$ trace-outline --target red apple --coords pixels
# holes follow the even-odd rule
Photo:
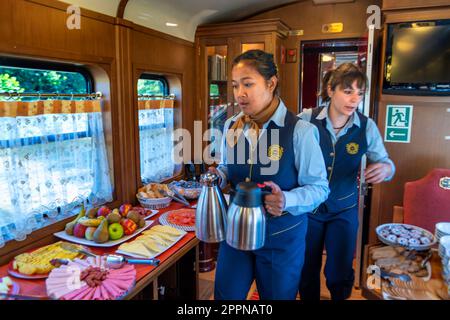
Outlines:
[[[130,219],[123,219],[125,220],[121,221],[121,224],[124,230],[125,235],[129,235],[133,233],[137,228],[137,226],[135,222],[134,222]]]
[[[97,217],[98,217],[102,216],[107,217],[111,211],[107,206],[103,206],[99,208],[97,213]]]
[[[136,206],[137,207],[132,207],[130,211],[135,211],[139,213],[140,215],[145,216],[145,208]]]
[[[131,210],[132,206],[133,205],[126,203],[128,204],[122,204],[119,209],[120,214],[124,217],[126,217],[129,211]]]
[[[80,238],[85,238],[85,233],[88,227],[83,225],[79,223],[77,223],[74,228],[73,233],[74,236]]]

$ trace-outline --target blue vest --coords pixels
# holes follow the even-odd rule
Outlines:
[[[266,181],[272,181],[279,185],[282,190],[289,190],[298,187],[298,171],[295,166],[295,161],[293,139],[293,135],[296,124],[300,119],[292,113],[288,111],[286,113],[284,127],[279,127],[272,120],[268,125],[267,129],[261,136],[257,144],[257,158],[252,168],[251,181],[258,183]],[[250,174],[251,165],[247,162],[250,157],[250,146],[243,133],[241,134],[237,143],[232,149],[227,143],[227,158],[228,178],[234,190],[237,184],[244,181]],[[278,170],[274,175],[261,175],[261,168],[266,168],[271,167],[272,161],[279,161]],[[237,162],[238,158],[237,151],[238,147],[241,143],[245,145],[245,157],[240,156],[246,162],[240,164]],[[279,129],[278,141],[272,145],[271,129]],[[259,144],[267,138],[267,145]],[[267,150],[259,150],[264,147]],[[234,121],[232,121],[230,127],[233,125]],[[269,154],[272,155],[270,161]]]
[[[368,118],[357,111],[356,114],[360,120],[360,127],[353,125],[346,133],[346,134],[338,139],[336,145],[333,145],[330,133],[326,127],[326,118],[321,120],[315,119],[325,107],[320,107],[313,110],[310,122],[318,128],[320,137],[320,145],[327,170],[330,192],[328,199],[318,207],[318,212],[337,213],[356,207],[358,204],[358,184],[357,180],[362,156],[367,152],[366,126]]]

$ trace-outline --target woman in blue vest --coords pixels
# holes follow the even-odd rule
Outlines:
[[[322,263],[322,254],[325,246],[327,259],[324,272],[327,286],[333,300],[347,299],[351,294],[354,281],[353,261],[358,227],[358,196],[357,181],[362,155],[366,154],[369,163],[364,173],[366,182],[375,184],[391,179],[395,170],[394,164],[389,158],[376,124],[357,110],[359,104],[363,97],[367,82],[365,74],[357,67],[349,62],[326,74],[324,78],[321,95],[323,101],[326,101],[325,106],[307,110],[300,114],[301,118],[315,125],[319,129],[320,144],[327,169],[330,191],[328,199],[315,211],[309,215],[306,252],[300,288],[301,300],[320,300],[320,274]]]
[[[288,110],[277,94],[278,79],[277,68],[273,59],[273,55],[260,50],[250,50],[235,58],[232,65],[232,83],[235,100],[239,105],[241,113],[227,120],[224,126],[224,136],[222,143],[221,163],[217,169],[209,168],[221,176],[223,188],[228,181],[233,189],[239,183],[248,180],[258,183],[265,183],[272,188],[272,193],[264,198],[264,204],[268,214],[265,245],[260,249],[252,251],[237,250],[231,247],[224,241],[220,244],[215,282],[215,299],[227,299],[242,300],[246,297],[254,279],[261,299],[296,299],[300,278],[300,270],[303,266],[307,217],[305,213],[310,212],[326,199],[329,192],[324,162],[318,142],[318,130],[313,125],[301,120]]]

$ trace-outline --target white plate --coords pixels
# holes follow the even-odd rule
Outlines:
[[[66,232],[64,231],[58,232],[53,235],[64,240],[70,241],[76,243],[88,246],[99,247],[112,247],[122,243],[134,237],[140,233],[148,228],[155,221],[153,220],[147,220],[145,226],[142,228],[137,229],[133,234],[126,236],[123,237],[117,240],[111,241],[109,241],[105,243],[96,243],[93,241],[82,238],[80,238],[66,234]]]
[[[163,214],[159,217],[159,220],[160,224],[169,226],[175,228],[179,230],[186,231],[195,231],[195,225],[193,226],[184,226],[171,223],[167,220],[168,215],[180,209],[176,209],[176,210],[169,211]]]
[[[165,248],[160,252],[155,255],[147,256],[140,255],[132,253],[128,253],[127,251],[118,250],[115,252],[121,254],[126,255],[131,257],[140,258],[146,258],[150,259],[158,256],[163,253],[169,249],[180,240],[188,233],[186,231],[180,230],[182,233],[181,235],[177,237],[171,245]]]
[[[151,210],[152,213],[149,215],[143,218],[146,220],[147,220],[152,217],[158,213],[159,213],[159,210],[149,209],[145,209],[147,210]]]
[[[437,230],[439,234],[443,235],[444,234],[449,234],[450,236],[450,222],[441,222],[436,224],[436,230]]]

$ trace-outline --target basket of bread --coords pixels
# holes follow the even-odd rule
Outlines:
[[[166,184],[150,183],[138,189],[138,192],[136,196],[141,205],[145,208],[152,209],[161,209],[169,206],[172,199],[166,195],[171,192]]]

